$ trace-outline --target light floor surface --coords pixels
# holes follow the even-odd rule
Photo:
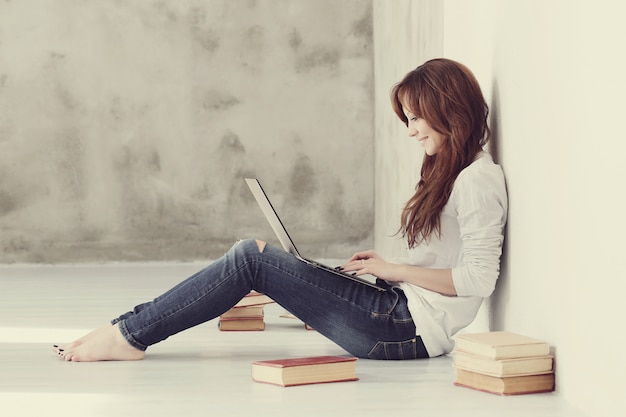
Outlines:
[[[256,360],[325,355],[346,355],[344,351],[316,332],[305,329],[300,321],[278,317],[285,311],[276,304],[267,306],[265,312],[266,330],[259,332],[220,332],[214,320],[177,335],[149,349],[145,360],[136,362],[68,363],[58,360],[49,347],[54,343],[71,341],[141,302],[151,299],[200,268],[202,264],[114,264],[116,265],[0,266],[0,416],[82,416],[181,416],[220,415],[237,416],[382,416],[386,415],[511,417],[522,416],[544,417],[583,416],[562,401],[557,393],[502,397],[453,385],[454,371],[450,357],[410,361],[375,361],[359,359],[356,366],[359,381],[301,386],[286,388],[253,382],[251,378],[251,362]]]

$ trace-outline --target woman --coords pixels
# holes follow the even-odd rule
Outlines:
[[[381,291],[307,265],[286,252],[258,240],[239,241],[221,258],[151,302],[142,304],[103,327],[68,345],[53,347],[54,352],[67,361],[142,360],[148,347],[176,333],[217,317],[228,310],[253,289],[266,295],[353,355],[373,359],[410,359],[432,357],[451,352],[454,343],[452,336],[473,320],[483,299],[492,293],[498,276],[507,206],[506,190],[502,171],[482,148],[491,136],[487,123],[488,109],[476,79],[465,66],[447,59],[436,59],[427,62],[408,74],[392,91],[392,108],[408,128],[408,134],[419,141],[425,150],[421,176],[414,194],[402,211],[400,233],[407,243],[406,258],[388,262],[372,250],[355,253],[342,267],[345,272],[374,275],[387,290]]]

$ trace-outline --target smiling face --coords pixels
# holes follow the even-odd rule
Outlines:
[[[408,135],[411,137],[415,137],[424,148],[427,155],[432,156],[440,152],[443,146],[445,136],[432,128],[427,121],[419,117],[414,114],[404,106],[402,109],[407,119]]]
[[[468,68],[457,62],[442,57],[428,61],[411,71],[399,82],[392,87],[390,96],[393,111],[407,127],[409,136],[418,140],[425,150],[415,194],[407,202],[402,213],[400,231],[412,249],[441,231],[441,214],[448,201],[458,174],[475,159],[489,139],[490,131],[487,121],[488,109],[477,80]]]

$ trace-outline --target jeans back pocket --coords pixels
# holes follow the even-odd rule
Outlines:
[[[406,341],[388,342],[378,341],[368,354],[368,359],[389,360],[423,359],[429,357],[424,345],[420,336],[415,337]]]

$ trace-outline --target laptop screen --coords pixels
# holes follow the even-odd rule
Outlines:
[[[265,216],[280,242],[283,247],[286,251],[291,253],[298,258],[302,258],[299,253],[290,237],[263,189],[260,183],[257,179],[247,178],[245,180]]]

